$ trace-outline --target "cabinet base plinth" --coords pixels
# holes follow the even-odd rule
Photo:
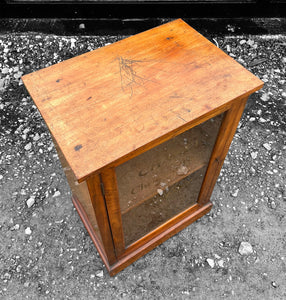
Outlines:
[[[111,265],[109,263],[105,251],[90,222],[82,206],[77,198],[73,195],[72,201],[81,219],[98,251],[98,252],[106,267],[110,275],[113,276],[156,247],[192,223],[206,214],[210,211],[212,207],[212,203],[210,202],[200,207],[195,211],[173,225],[171,227],[155,236],[147,242],[136,249],[124,257],[119,258],[115,264]]]

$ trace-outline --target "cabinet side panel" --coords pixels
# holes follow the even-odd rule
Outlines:
[[[64,156],[62,152],[54,139],[53,140],[55,146],[64,171],[71,190],[73,195],[75,195],[78,199],[82,206],[95,232],[95,233],[102,243],[102,241],[101,236],[99,230],[93,206],[90,197],[86,181],[79,183],[78,182],[74,174]]]

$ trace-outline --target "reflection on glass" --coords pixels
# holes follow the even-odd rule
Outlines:
[[[148,233],[168,220],[196,203],[214,144],[218,133],[222,118],[221,114],[148,151],[132,159],[117,167],[116,171],[125,242],[127,246],[134,242]]]

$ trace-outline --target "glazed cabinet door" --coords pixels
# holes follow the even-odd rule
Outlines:
[[[107,169],[100,174],[103,183],[107,209],[117,255],[122,255],[128,247],[135,244],[145,236],[157,230],[160,226],[184,211],[196,205],[212,151],[214,147],[224,114],[220,114],[155,147],[111,169]]]

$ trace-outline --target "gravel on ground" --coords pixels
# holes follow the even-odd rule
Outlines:
[[[229,35],[208,37],[211,41],[264,81],[265,87],[250,97],[211,198],[214,206],[211,212],[137,261],[114,277],[109,276],[90,238],[70,200],[71,194],[48,130],[38,111],[19,78],[23,75],[116,41],[125,36],[60,36],[32,32],[22,33],[9,33],[0,35],[0,238],[0,299],[286,299],[286,91],[286,35],[236,35],[231,30]]]

